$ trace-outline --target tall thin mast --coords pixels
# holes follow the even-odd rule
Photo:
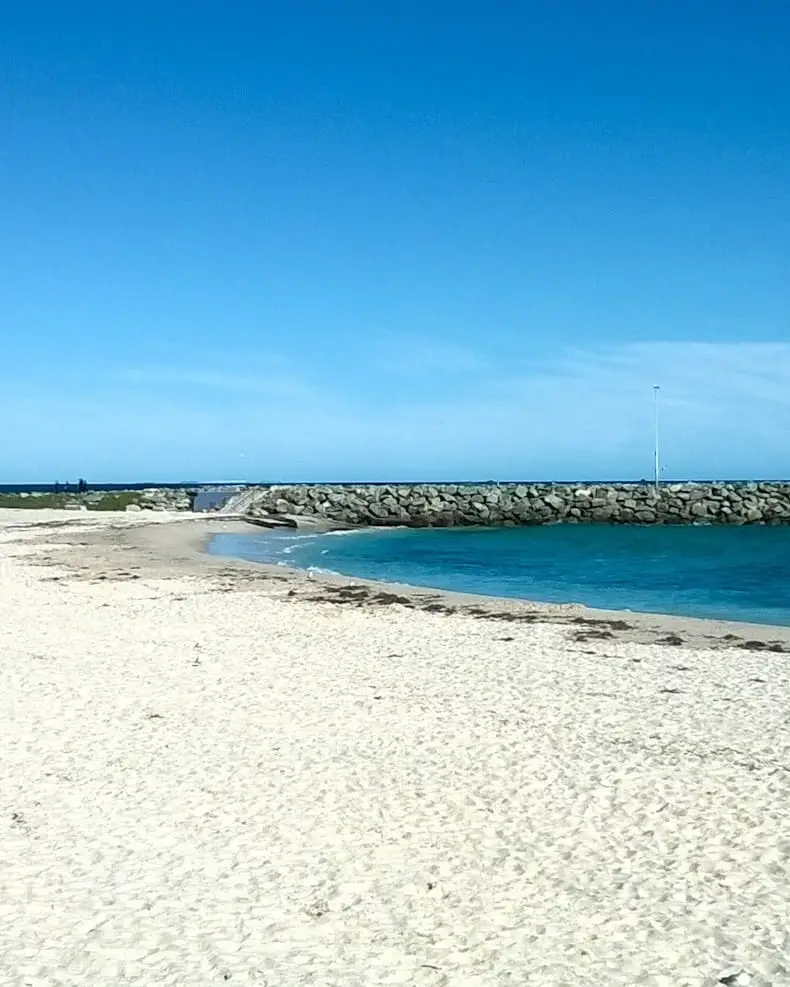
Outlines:
[[[654,483],[656,492],[658,493],[660,481],[660,463],[659,440],[659,396],[660,386],[655,384],[654,389]]]

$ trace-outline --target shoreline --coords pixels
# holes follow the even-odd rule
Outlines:
[[[281,593],[296,590],[289,599],[354,604],[399,605],[435,613],[458,613],[482,619],[552,624],[575,624],[593,634],[595,628],[619,640],[692,646],[790,652],[790,627],[786,626],[623,610],[603,610],[572,602],[560,604],[474,594],[309,571],[290,566],[248,561],[232,556],[210,554],[207,549],[215,534],[248,534],[254,529],[243,520],[201,514],[146,517],[118,515],[119,523],[112,525],[113,515],[106,515],[110,527],[102,527],[96,536],[86,535],[88,542],[107,544],[107,531],[113,531],[125,549],[141,552],[150,571],[173,575],[188,572],[213,571],[259,574]],[[51,512],[68,525],[90,524],[90,516]],[[30,511],[24,523],[33,524],[38,511]]]
[[[376,580],[330,572],[303,569],[296,566],[248,561],[235,556],[210,553],[209,557],[227,559],[262,568],[273,573],[285,571],[297,574],[313,573],[311,578],[316,582],[334,586],[362,586],[404,596],[416,603],[434,603],[440,599],[457,608],[482,607],[494,613],[516,614],[525,610],[531,615],[541,613],[549,623],[564,618],[577,618],[610,622],[630,622],[639,633],[685,634],[698,641],[710,641],[713,637],[724,639],[731,635],[748,642],[783,643],[790,652],[790,626],[710,617],[699,617],[622,609],[606,609],[591,607],[579,602],[554,603],[523,598],[503,597],[462,592],[434,587]],[[208,554],[208,545],[217,533],[248,533],[251,527],[240,521],[241,526],[236,530],[212,531],[200,539],[200,550]]]

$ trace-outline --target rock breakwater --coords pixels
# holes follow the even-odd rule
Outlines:
[[[790,483],[679,483],[656,487],[646,484],[553,485],[549,484],[460,484],[368,485],[278,485],[245,491],[245,512],[252,517],[280,519],[285,523],[301,518],[321,519],[343,527],[360,525],[434,527],[487,525],[498,526],[540,525],[553,523],[668,524],[719,523],[734,524],[790,524]]]
[[[113,490],[31,491],[0,494],[0,507],[11,508],[38,509],[50,508],[72,510],[113,511],[133,511],[142,510],[165,511],[191,511],[197,491],[183,488],[152,487],[143,489]]]

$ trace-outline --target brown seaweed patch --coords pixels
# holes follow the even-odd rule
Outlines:
[[[415,602],[411,598],[388,592],[379,592],[370,597],[371,602],[381,605],[401,605],[409,607],[415,607]]]
[[[613,619],[593,618],[578,616],[570,619],[571,623],[593,627],[598,627],[607,628],[611,630],[619,630],[623,631],[633,629],[633,625],[621,619]]]
[[[571,634],[571,640],[578,642],[585,642],[595,640],[606,640],[613,639],[615,636],[613,632],[609,630],[599,629],[592,629],[590,630],[579,630]]]
[[[472,616],[478,619],[496,620],[506,622],[534,623],[542,619],[545,621],[549,619],[533,613],[522,613],[511,611],[492,611],[476,606],[471,606],[463,609],[462,612],[466,615]]]
[[[257,582],[280,581],[288,581],[289,577],[284,575],[272,573],[255,569],[239,568],[228,568],[219,570],[215,573],[216,577],[221,578],[232,579],[238,582]]]
[[[662,637],[658,638],[657,637],[654,643],[656,644],[668,646],[683,646],[685,642],[678,634],[670,633]]]
[[[348,586],[339,586],[327,585],[322,588],[322,594],[310,598],[320,602],[338,602],[359,603],[367,601],[371,598],[371,592],[366,587]]]
[[[70,527],[75,528],[79,525],[72,520],[52,520],[47,522],[32,521],[13,524],[5,525],[3,530],[7,531],[18,530],[28,530],[32,528],[39,529],[53,529]]]
[[[352,586],[337,586],[327,585],[322,588],[322,594],[309,597],[312,601],[317,602],[346,603],[358,606],[365,604],[372,604],[382,606],[394,605],[398,604],[412,608],[416,605],[414,600],[405,596],[385,591],[373,592],[366,587]]]
[[[746,650],[755,651],[781,653],[790,653],[790,649],[779,641],[770,641],[746,640],[738,646]]]

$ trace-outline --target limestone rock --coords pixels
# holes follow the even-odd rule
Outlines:
[[[280,486],[262,489],[248,501],[250,512],[333,519],[337,524],[406,524],[416,526],[546,524],[554,522],[668,524],[699,523],[762,523],[779,524],[790,523],[790,484],[671,484],[656,490],[652,484],[598,484],[591,486],[540,484],[491,483],[478,485],[438,484],[341,486],[337,485]],[[171,491],[163,501],[160,492],[145,502],[189,505],[182,492],[176,499]]]

